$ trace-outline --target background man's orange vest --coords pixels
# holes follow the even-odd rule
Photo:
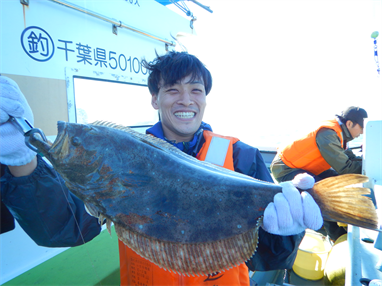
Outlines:
[[[322,156],[317,146],[316,141],[317,132],[322,128],[329,128],[335,131],[340,139],[341,143],[341,146],[343,146],[343,138],[342,131],[341,127],[336,119],[323,122],[323,124],[315,130],[307,135],[295,141],[291,144],[287,146],[283,149],[278,149],[278,155],[285,164],[291,168],[303,169],[312,173],[318,175],[327,170],[331,168],[331,167],[325,160]]]
[[[119,242],[121,285],[164,285],[168,286],[183,285],[197,285],[214,286],[232,285],[249,286],[248,268],[244,263],[232,269],[212,275],[190,277],[176,274],[162,269],[134,252],[120,241]],[[233,159],[233,146],[238,140],[237,138],[222,136],[213,133],[209,131],[204,131],[203,134],[205,141],[197,156],[199,160],[208,161],[219,165],[228,169],[234,170]]]

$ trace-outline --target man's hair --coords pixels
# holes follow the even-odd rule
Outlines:
[[[150,62],[143,60],[142,65],[149,71],[148,84],[150,93],[157,95],[159,91],[161,80],[163,80],[164,86],[172,86],[187,76],[191,75],[191,82],[197,79],[202,79],[205,87],[206,95],[209,93],[212,87],[212,78],[210,72],[198,58],[185,52],[178,52],[172,51],[160,57],[156,52],[157,58]]]
[[[352,129],[357,123],[349,119],[347,119],[341,116],[337,115],[337,116],[341,122],[342,123],[346,125],[347,121],[351,121],[352,123],[352,127],[351,125]]]
[[[362,108],[354,106],[349,106],[346,110],[342,111],[341,115],[336,115],[343,124],[346,124],[349,120],[353,123],[352,126],[353,127],[357,124],[359,124],[363,129],[364,123],[364,119],[368,117],[367,112]]]

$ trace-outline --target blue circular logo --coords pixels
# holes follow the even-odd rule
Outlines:
[[[28,56],[37,61],[47,61],[53,56],[54,52],[54,44],[52,39],[48,33],[44,30],[36,26],[32,26],[25,29],[24,30],[21,36],[21,43],[24,50]]]

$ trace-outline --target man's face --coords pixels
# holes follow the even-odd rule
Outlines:
[[[353,138],[354,139],[358,137],[362,134],[363,134],[363,128],[357,123],[352,124],[354,123],[352,121],[348,120],[346,124],[350,133]]]
[[[202,121],[206,104],[206,96],[204,84],[202,79],[196,79],[190,83],[191,76],[189,75],[184,78],[179,82],[172,86],[160,86],[158,94],[152,96],[152,106],[159,112],[165,137],[170,140],[174,140],[177,142],[187,142],[192,140],[194,134],[198,129]]]

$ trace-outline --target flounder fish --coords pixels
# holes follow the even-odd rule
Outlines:
[[[258,230],[261,224],[264,210],[276,193],[282,192],[279,185],[257,180],[245,175],[222,168],[206,162],[202,162],[182,152],[163,140],[136,132],[129,128],[109,123],[101,122],[85,125],[62,122],[58,122],[58,134],[54,144],[48,144],[33,136],[30,141],[52,164],[57,172],[62,176],[68,188],[81,199],[92,213],[99,215],[100,220],[106,219],[110,229],[110,222],[114,223],[118,238],[137,253],[160,267],[182,275],[205,275],[223,271],[239,265],[249,259],[256,251],[258,240]],[[327,179],[315,184],[314,188],[308,191],[319,205],[325,220],[337,221],[373,229],[377,228],[377,218],[372,201],[363,195],[371,193],[367,188],[345,188],[346,186],[367,181],[367,177],[360,175],[345,175]]]

